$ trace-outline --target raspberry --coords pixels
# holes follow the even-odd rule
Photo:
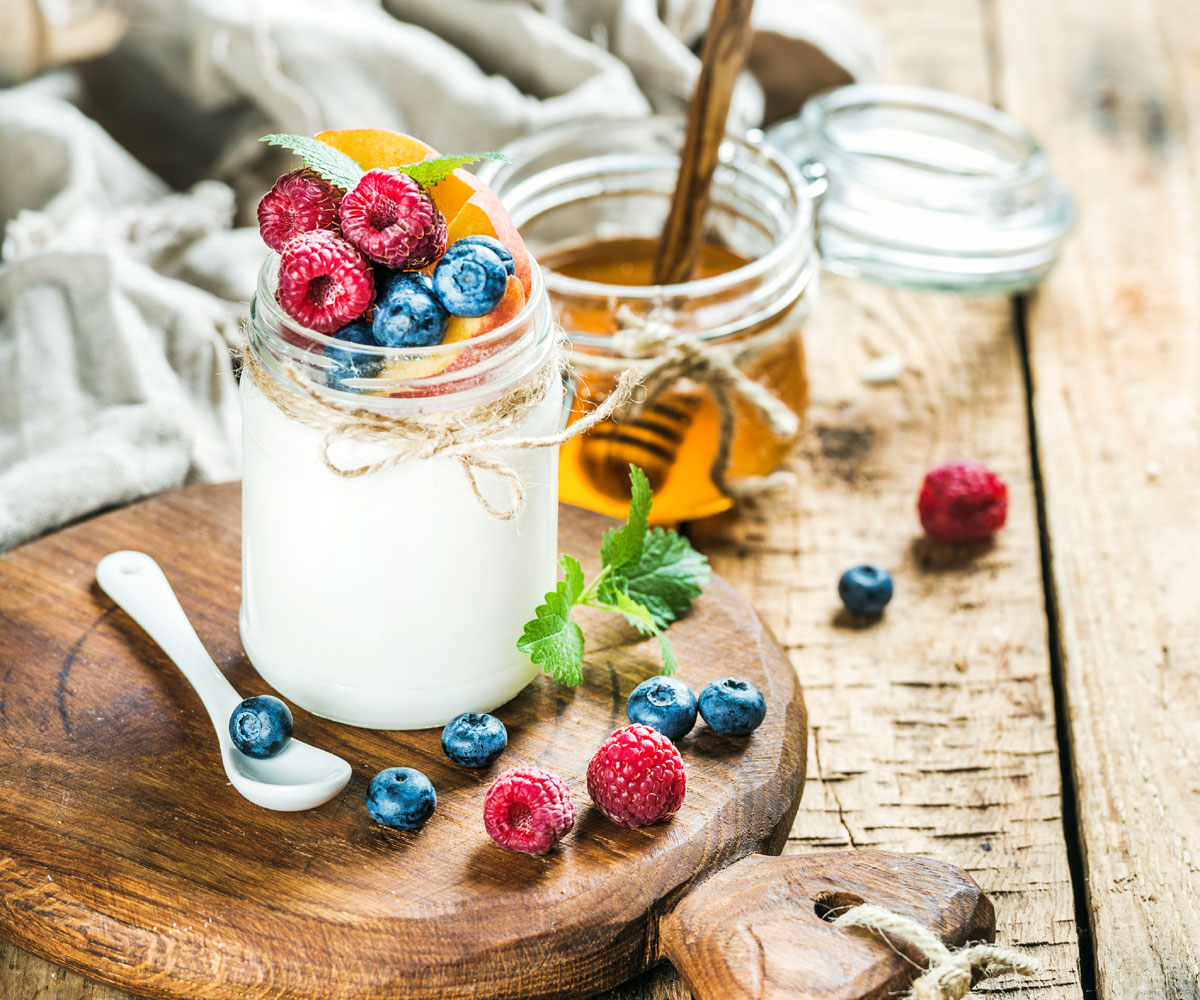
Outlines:
[[[587,774],[588,792],[598,808],[608,819],[621,826],[634,827],[652,824],[673,815],[681,806],[686,792],[686,775],[680,754],[669,738],[645,725],[633,724],[616,731],[599,748],[589,764]]]
[[[575,822],[576,810],[568,788],[559,778],[537,767],[511,769],[497,778],[486,794],[484,805],[484,826],[490,837],[503,849],[535,855],[546,853],[571,830]]]
[[[925,476],[918,503],[920,521],[927,535],[935,541],[953,543],[977,541],[989,538],[1005,524],[1007,510],[1007,488],[1004,482],[980,461],[950,462],[931,470]]]
[[[363,314],[371,306],[374,296],[374,281],[372,271],[364,258],[349,243],[329,231],[316,230],[293,237],[282,248],[276,299],[290,316],[309,329],[324,333],[331,333]]]
[[[272,250],[280,251],[285,243],[294,236],[313,230],[336,230],[339,209],[343,192],[313,171],[300,169],[280,177],[259,203],[257,211],[260,233],[264,241]]]
[[[408,175],[386,169],[372,169],[366,173],[355,188],[342,198],[340,217],[343,234],[371,259],[397,269],[417,269],[430,263],[444,252],[446,223],[427,191]]]
[[[417,243],[409,254],[404,267],[409,270],[421,269],[438,260],[446,252],[448,239],[448,229],[446,221],[441,212],[435,209],[435,223]]]

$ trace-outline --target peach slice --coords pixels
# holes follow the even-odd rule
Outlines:
[[[365,170],[406,165],[439,155],[436,150],[419,140],[405,134],[383,129],[342,129],[321,131],[314,138],[337,149],[354,160]]]
[[[515,275],[520,281],[527,296],[531,290],[531,267],[529,255],[523,241],[505,209],[491,190],[479,183],[479,188],[461,207],[450,223],[448,229],[448,246],[465,237],[475,235],[489,236],[497,239],[507,247],[513,255]]]
[[[458,344],[487,333],[514,319],[524,307],[527,301],[524,287],[516,276],[510,276],[504,295],[491,312],[481,317],[471,318],[451,316],[446,329],[442,344]],[[437,357],[425,357],[393,360],[387,363],[378,377],[385,379],[408,380],[430,377],[454,367],[463,352],[459,350]]]

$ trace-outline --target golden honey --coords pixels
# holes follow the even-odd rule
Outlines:
[[[709,388],[697,382],[683,378],[634,416],[605,422],[564,446],[560,462],[560,500],[616,516],[627,512],[630,462],[645,470],[654,492],[653,523],[670,523],[712,515],[733,505],[713,483],[711,472],[720,441],[720,410]],[[624,238],[591,242],[541,255],[540,264],[552,273],[600,286],[649,287],[657,243],[653,238]],[[773,312],[766,322],[752,323],[730,335],[710,340],[711,345],[729,349],[783,323],[794,328],[745,365],[745,371],[797,414],[803,413],[808,398],[798,312],[788,307]],[[615,299],[554,293],[556,281],[550,280],[551,299],[566,334],[573,342],[577,397],[570,416],[573,421],[599,403],[611,389],[616,376],[588,369],[588,354],[579,342],[613,334],[620,326]],[[735,421],[728,475],[733,480],[766,475],[778,468],[792,444],[775,436],[759,413],[733,395]],[[750,264],[751,260],[713,243],[704,244],[693,282],[724,275]],[[701,323],[693,332],[704,340],[707,332]],[[687,303],[677,303],[686,314]]]

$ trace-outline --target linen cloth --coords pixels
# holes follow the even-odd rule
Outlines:
[[[493,148],[530,131],[570,119],[684,110],[698,71],[697,51],[713,0],[5,0],[0,34],[0,138],[0,551],[97,510],[189,482],[235,478],[240,467],[237,398],[231,356],[265,250],[251,225],[257,199],[289,161],[256,141],[262,134],[370,125],[410,132],[447,151]],[[749,68],[736,91],[731,126],[742,129],[794,112],[814,90],[872,75],[877,45],[845,0],[757,0]]]

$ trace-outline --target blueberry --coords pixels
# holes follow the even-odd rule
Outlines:
[[[389,347],[424,347],[439,344],[444,337],[449,314],[436,295],[429,277],[419,272],[394,272],[379,296],[373,324],[373,334],[380,344]]]
[[[366,796],[367,809],[372,818],[382,824],[396,829],[415,830],[423,826],[433,813],[436,806],[437,796],[434,787],[426,775],[416,769],[405,767],[391,767],[380,772],[372,778]]]
[[[465,317],[479,317],[491,312],[504,296],[508,280],[508,273],[502,259],[486,246],[459,240],[447,250],[433,272],[433,288],[444,307],[452,314]]]
[[[270,758],[280,753],[290,741],[293,731],[293,717],[287,705],[276,697],[265,695],[251,697],[244,700],[234,709],[229,722],[229,732],[235,747],[245,755],[256,758]]]
[[[882,568],[868,564],[854,567],[846,571],[841,577],[838,584],[838,592],[846,608],[853,613],[866,616],[879,616],[893,596],[893,583],[890,574]]]
[[[331,388],[340,388],[350,391],[359,391],[339,384],[347,379],[375,377],[384,367],[384,359],[380,356],[331,346],[326,349],[325,356],[333,363],[325,372],[326,382]],[[355,345],[378,346],[371,322],[357,319],[329,335],[336,339]]]
[[[451,720],[442,731],[441,744],[446,756],[454,763],[470,768],[483,768],[493,763],[507,745],[507,733],[504,724],[493,715],[480,713],[463,713]]]
[[[765,700],[759,689],[749,682],[730,677],[709,683],[702,691],[698,700],[699,712],[709,726],[718,734],[730,736],[744,736],[752,732],[761,724],[766,712]]]
[[[653,677],[636,686],[627,700],[627,715],[631,723],[640,723],[656,730],[676,742],[689,733],[695,725],[697,713],[697,699],[693,692],[683,682],[667,677]]]
[[[508,275],[515,275],[515,264],[512,253],[506,245],[499,240],[485,235],[472,235],[457,240],[453,246],[457,246],[465,244],[482,246],[491,250],[499,257],[505,268]]]

